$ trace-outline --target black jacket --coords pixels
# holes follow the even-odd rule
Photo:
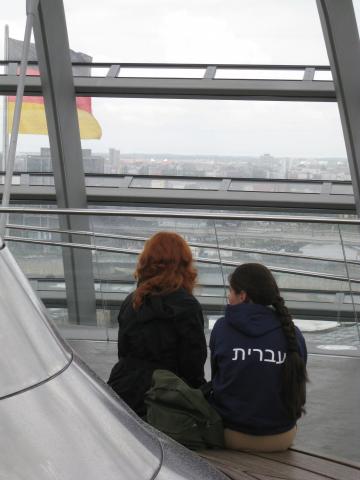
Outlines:
[[[225,316],[217,321],[212,331],[210,342],[212,372],[213,396],[210,401],[222,418],[224,423],[225,427],[248,434],[257,435],[269,435],[289,431],[296,423],[288,417],[282,398],[282,365],[286,358],[288,346],[278,317],[274,310],[269,307],[251,303],[243,303],[235,305],[227,305],[225,312]],[[305,340],[299,329],[295,327],[299,352],[306,364],[307,354]]]
[[[200,305],[197,300],[182,288],[167,295],[148,295],[139,309],[135,311],[132,305],[132,293],[125,299],[120,310],[118,318],[119,323],[118,350],[119,361],[112,369],[108,383],[131,408],[141,416],[145,415],[144,393],[150,388],[152,375],[154,369],[166,369],[175,373],[191,386],[196,388],[205,382],[204,377],[204,365],[207,354],[203,317]]]

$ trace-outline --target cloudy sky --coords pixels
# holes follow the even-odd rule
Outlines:
[[[310,64],[327,65],[328,61],[315,0],[151,0],[64,0],[71,49],[91,54],[95,61],[126,62],[241,63],[290,64]],[[93,112],[103,128],[102,140],[83,141],[83,146],[101,152],[111,147],[118,148],[123,152],[152,152],[257,155],[268,153],[279,156],[346,156],[337,105],[333,103],[228,101],[117,99],[93,99]],[[13,0],[2,5],[1,32],[6,22],[10,27],[10,36],[19,39],[23,38],[25,19],[25,0]],[[20,135],[18,151],[33,151],[48,143],[46,137]],[[3,47],[1,38],[0,45],[1,52]]]

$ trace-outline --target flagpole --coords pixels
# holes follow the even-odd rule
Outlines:
[[[1,170],[6,172],[6,161],[8,146],[8,133],[7,129],[8,115],[8,99],[6,95],[4,95],[3,100],[3,146],[2,159]],[[8,55],[9,30],[9,25],[5,25],[4,34],[4,60],[9,60]],[[8,72],[8,67],[6,64],[5,69],[5,74],[9,73]]]
[[[31,36],[35,13],[38,5],[38,0],[27,0],[26,5],[26,13],[27,15],[22,54],[15,105],[12,128],[8,152],[5,179],[2,200],[2,207],[6,207],[9,205],[11,185],[14,168],[17,142],[19,129],[22,103],[23,98],[26,74],[30,45]],[[4,237],[6,229],[7,218],[8,214],[4,213],[0,218],[0,236]]]

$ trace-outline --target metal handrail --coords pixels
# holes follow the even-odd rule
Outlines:
[[[325,261],[336,263],[344,264],[344,260],[327,257],[318,257],[286,252],[278,252],[232,246],[221,246],[219,247],[215,244],[211,244],[187,241],[188,245],[194,247],[218,249],[222,251],[230,251],[248,253],[253,253],[272,256],[283,257],[297,258],[306,260]],[[118,240],[127,240],[143,242],[147,241],[148,237],[144,237],[116,234],[111,234],[96,232],[73,230],[67,230],[51,229],[46,227],[18,225],[14,224],[7,224],[5,228],[24,231],[36,231],[50,233],[80,235],[98,238],[102,238]],[[360,265],[360,261],[354,260],[347,260],[348,264]]]
[[[188,219],[219,220],[242,220],[287,223],[285,222],[305,223],[330,224],[336,225],[338,224],[351,225],[360,225],[360,219],[329,218],[325,217],[298,216],[284,215],[269,215],[233,213],[221,212],[222,213],[212,212],[194,212],[193,210],[187,211],[183,208],[182,211],[149,209],[145,210],[124,208],[120,210],[106,209],[81,209],[59,208],[50,209],[48,208],[38,208],[32,207],[28,208],[18,207],[0,207],[0,213],[27,214],[50,215],[73,215],[96,216],[141,217],[183,218]]]
[[[119,253],[131,255],[136,255],[140,254],[142,250],[136,249],[126,249],[83,244],[77,243],[48,241],[44,240],[25,239],[21,237],[5,236],[5,240],[23,243],[27,243],[54,246],[83,249],[95,251],[101,251],[113,253]],[[343,276],[302,270],[277,267],[273,266],[267,266],[271,271],[281,273],[294,274],[304,276],[350,282],[360,284],[360,279],[354,279]],[[198,257],[194,257],[195,262],[218,265],[222,264],[223,266],[237,267],[239,262],[224,260],[220,260]]]

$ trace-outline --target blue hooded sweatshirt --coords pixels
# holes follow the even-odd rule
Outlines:
[[[220,318],[216,323],[212,331],[210,341],[213,393],[210,401],[223,420],[225,428],[253,435],[269,435],[281,433],[292,429],[296,422],[289,417],[281,397],[282,368],[287,352],[287,342],[278,317],[275,311],[270,307],[252,303],[244,303],[235,305],[227,305],[225,312],[225,317]],[[305,340],[297,326],[296,333],[300,353],[306,364],[307,354]]]

